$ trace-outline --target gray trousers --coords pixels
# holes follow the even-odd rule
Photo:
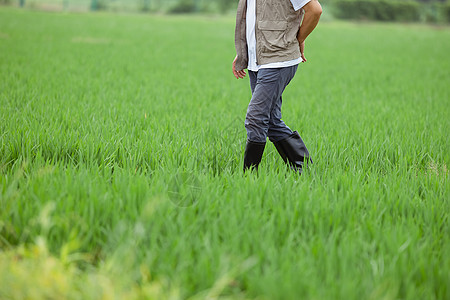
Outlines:
[[[250,83],[252,93],[252,97],[248,107],[245,122],[245,126],[247,133],[247,140],[254,142],[265,143],[268,136],[271,142],[277,142],[290,136],[293,132],[281,119],[282,93],[294,76],[297,70],[297,65],[289,67],[281,68],[261,69],[257,72],[249,71]]]

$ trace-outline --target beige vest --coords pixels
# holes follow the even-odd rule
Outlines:
[[[262,65],[270,63],[283,62],[297,59],[301,56],[298,43],[297,36],[302,19],[304,13],[302,9],[295,11],[290,0],[256,0],[256,24],[255,28],[256,38],[256,50],[257,64]],[[235,44],[237,56],[236,66],[236,70],[242,70],[248,67],[248,51],[246,35],[246,20],[247,0],[240,0],[238,6],[236,19],[235,38]]]

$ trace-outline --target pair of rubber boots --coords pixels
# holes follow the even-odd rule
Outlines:
[[[306,146],[297,131],[294,131],[289,137],[280,141],[274,143],[277,150],[284,161],[286,163],[295,171],[301,174],[305,163],[312,163]],[[262,143],[247,141],[244,156],[244,172],[249,169],[253,169],[257,170],[263,154],[266,143]]]

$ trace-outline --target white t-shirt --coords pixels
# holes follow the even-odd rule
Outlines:
[[[246,25],[246,35],[248,47],[248,55],[249,59],[248,66],[248,70],[256,72],[260,69],[265,68],[278,68],[287,67],[299,64],[303,61],[301,57],[297,59],[289,61],[273,63],[262,65],[257,65],[256,50],[256,35],[255,31],[256,21],[256,0],[247,0]],[[300,9],[309,2],[312,0],[290,0],[293,6],[296,11]]]

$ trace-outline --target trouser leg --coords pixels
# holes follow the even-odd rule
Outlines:
[[[273,109],[272,109],[269,122],[268,137],[271,142],[275,142],[284,139],[292,134],[293,131],[285,124],[283,120],[281,120],[281,111],[282,97],[280,97],[280,99],[276,101],[276,102]]]
[[[272,136],[276,139],[283,139],[293,133],[281,120],[281,96],[285,88],[293,77],[298,66],[293,67],[274,69],[262,69],[257,72],[249,71],[250,83],[252,94],[252,98],[248,107],[245,123],[245,127],[247,131],[247,142],[244,157],[244,171],[250,168],[257,169],[262,157],[266,141],[268,135]]]
[[[308,149],[297,131],[294,132],[288,127],[285,124],[281,119],[281,114],[282,96],[275,102],[271,112],[269,123],[268,138],[272,141],[283,160],[293,169],[301,173],[304,165],[308,163],[312,163]]]
[[[282,116],[281,112],[282,100],[282,94],[274,102],[272,108],[271,108],[269,124],[268,135],[270,141],[275,142],[287,138],[294,132],[281,120]],[[294,67],[284,70],[287,74],[284,76],[286,81],[285,86],[287,86],[290,82],[294,76],[297,70],[297,66],[292,66]]]
[[[252,90],[252,98],[248,107],[245,122],[245,127],[247,131],[247,138],[249,141],[263,143],[269,134],[269,129],[271,129],[270,133],[274,136],[275,140],[284,138],[293,132],[281,120],[281,114],[282,94],[285,88],[294,76],[298,66],[291,67],[268,69],[262,69],[257,72],[249,72],[250,82]]]

